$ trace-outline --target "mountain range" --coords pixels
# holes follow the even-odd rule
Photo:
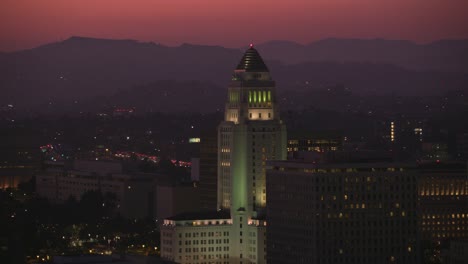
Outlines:
[[[170,47],[154,43],[147,43],[130,40],[115,40],[80,37],[72,37],[66,40],[41,46],[33,49],[0,54],[0,85],[1,93],[0,104],[13,104],[24,107],[81,101],[92,101],[98,96],[108,98],[107,102],[112,103],[110,99],[123,94],[144,100],[149,90],[154,88],[152,97],[157,96],[163,97],[167,89],[180,90],[184,93],[177,93],[177,100],[191,102],[196,96],[198,101],[217,100],[224,101],[227,83],[233,70],[242,56],[244,49],[231,49],[218,46],[209,46],[185,44],[177,47]],[[261,44],[255,46],[265,60],[281,92],[321,89],[329,85],[342,84],[354,93],[369,94],[382,94],[423,95],[438,94],[451,90],[460,90],[468,88],[468,40],[444,40],[424,45],[415,44],[408,41],[341,39],[328,39],[305,45],[284,41],[274,41]],[[136,98],[131,104],[140,104]],[[163,82],[175,79],[178,82]],[[202,94],[200,83],[204,85]],[[134,89],[142,86],[146,89]],[[192,109],[181,107],[185,110]]]
[[[270,59],[282,61],[289,64],[293,64],[310,61],[363,62],[392,64],[409,69],[418,70],[459,71],[468,72],[468,40],[441,40],[426,44],[417,44],[410,41],[402,40],[368,39],[344,39],[330,38],[303,45],[288,41],[271,41],[257,46],[264,56]]]

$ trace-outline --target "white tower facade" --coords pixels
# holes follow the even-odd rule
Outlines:
[[[269,71],[259,54],[254,48],[250,47],[245,54],[234,73],[228,91],[228,98],[225,109],[225,119],[220,125],[218,129],[218,208],[236,210],[243,208],[251,214],[256,212],[260,214],[266,203],[265,182],[265,160],[270,159],[280,160],[286,158],[286,130],[280,119],[276,99],[275,82],[271,79]]]
[[[220,221],[213,220],[214,216],[210,215],[210,230],[220,229],[220,234],[226,234],[229,242],[227,247],[214,247],[222,250],[221,255],[227,254],[229,259],[221,258],[220,263],[266,263],[266,223],[265,219],[266,197],[266,184],[265,180],[267,160],[281,160],[286,159],[286,129],[279,117],[279,111],[276,98],[275,82],[271,78],[269,71],[256,49],[251,45],[244,55],[234,72],[228,90],[224,121],[218,126],[218,190],[217,201],[219,212],[229,213],[229,219],[225,216],[219,216]],[[185,218],[168,219],[161,232],[162,250],[162,256],[177,262],[183,259],[183,263],[205,263],[204,261],[197,261],[201,256],[170,256],[169,252],[183,252],[187,249],[179,248],[164,252],[164,237],[175,237],[169,230],[177,229],[178,222],[183,225],[184,232],[197,233],[191,228],[187,229],[187,220],[192,221],[194,229],[201,228],[206,221]],[[176,235],[176,240],[180,236],[184,239],[185,235]],[[185,241],[175,243],[185,245]],[[218,263],[216,260],[206,263]],[[216,222],[224,224],[211,225]]]

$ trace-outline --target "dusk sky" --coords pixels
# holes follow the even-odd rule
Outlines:
[[[74,36],[123,39],[131,39],[161,43],[167,45],[177,45],[184,43],[219,45],[230,47],[239,47],[251,42],[259,43],[271,40],[288,40],[305,43],[329,37],[348,38],[370,38],[407,39],[420,43],[424,43],[444,38],[468,38],[468,0],[462,0],[259,0],[64,0],[0,0],[0,51],[9,51],[34,47],[46,43],[59,41]]]

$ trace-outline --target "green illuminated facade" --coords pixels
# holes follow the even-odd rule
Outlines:
[[[281,160],[286,158],[286,130],[280,119],[275,94],[275,83],[271,78],[269,71],[259,54],[254,48],[250,47],[244,55],[233,75],[228,91],[228,98],[225,110],[225,120],[220,125],[218,131],[218,208],[223,209],[237,210],[241,208],[250,214],[261,215],[266,202],[265,181],[265,161],[269,159]]]
[[[262,263],[266,262],[263,241],[259,237],[265,235],[265,222],[260,219],[265,219],[266,197],[265,173],[267,160],[281,160],[286,159],[286,129],[279,117],[279,112],[276,99],[275,83],[271,78],[269,71],[259,54],[254,48],[250,47],[246,52],[234,73],[228,91],[228,98],[225,109],[225,119],[218,127],[218,209],[230,210],[234,229],[233,240],[237,242],[233,246],[233,254],[239,257],[239,263],[244,259],[250,263]],[[250,235],[258,239],[253,239]]]
[[[189,214],[177,216],[164,220],[161,230],[161,255],[164,259],[181,263],[244,263],[257,264],[266,263],[266,223],[265,219],[266,197],[266,185],[265,180],[267,160],[286,160],[286,129],[279,117],[279,113],[275,93],[275,82],[271,79],[269,71],[257,51],[251,46],[246,52],[234,72],[228,91],[224,121],[218,126],[218,173],[217,212],[213,214]]]

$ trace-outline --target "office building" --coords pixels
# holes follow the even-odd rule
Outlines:
[[[339,151],[343,149],[343,137],[340,132],[334,131],[302,131],[300,132],[292,132],[288,133],[288,137],[287,148],[288,154],[295,152],[320,152]]]
[[[217,142],[217,137],[216,133],[215,133],[202,136],[200,144],[200,153],[199,180],[198,187],[200,191],[200,198],[201,208],[208,210],[213,210],[217,208],[217,167],[218,163]]]
[[[275,161],[271,163],[272,169],[267,172],[267,214],[268,225],[267,248],[268,263],[335,263],[419,263],[419,243],[417,229],[417,175],[415,165],[387,162],[354,163],[350,162],[310,162],[303,160],[297,161]]]
[[[439,241],[468,239],[468,183],[467,164],[458,162],[431,162],[419,165],[418,190],[420,209],[419,221],[422,239],[426,240]]]
[[[50,167],[36,176],[36,189],[39,196],[46,198],[53,203],[65,203],[71,196],[79,201],[84,193],[88,191],[99,191],[104,194],[109,193],[115,194],[116,200],[117,212],[123,216],[129,218],[139,218],[152,217],[156,214],[155,199],[157,199],[154,192],[157,184],[158,175],[146,173],[124,172],[121,162],[107,161],[97,161],[75,160],[70,168],[66,165]]]

